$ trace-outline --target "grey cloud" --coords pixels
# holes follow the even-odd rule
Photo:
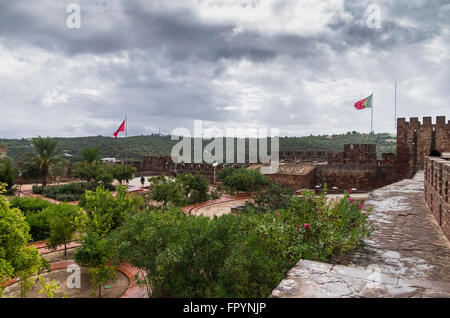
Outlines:
[[[26,64],[36,53],[27,53],[28,49],[42,50],[49,57],[46,61],[38,60],[21,74],[4,75],[0,69],[0,105],[0,136],[69,135],[108,134],[127,112],[130,119],[130,134],[150,133],[162,128],[191,127],[193,119],[203,119],[222,126],[231,121],[245,126],[256,122],[270,127],[279,126],[282,134],[318,133],[357,129],[365,131],[365,113],[353,113],[352,103],[369,89],[377,88],[381,99],[377,97],[377,129],[393,131],[390,90],[394,79],[398,80],[401,93],[398,100],[409,108],[400,108],[401,116],[445,115],[448,83],[448,58],[440,65],[429,61],[433,59],[441,60],[449,48],[449,39],[442,38],[449,27],[449,1],[424,1],[414,6],[408,1],[382,2],[382,29],[370,29],[365,24],[367,7],[372,1],[345,1],[344,10],[353,17],[351,21],[343,21],[337,13],[325,32],[313,36],[280,32],[270,33],[246,29],[241,32],[234,32],[236,25],[230,22],[206,22],[198,18],[195,8],[170,10],[150,10],[140,1],[82,1],[82,29],[70,30],[65,27],[67,2],[43,1],[39,2],[1,1],[0,6],[0,56],[5,51]],[[247,87],[263,93],[255,99],[259,110],[243,113],[241,109],[234,110],[226,107],[239,105],[239,98],[247,99]],[[48,91],[53,90],[67,94],[68,100],[45,106],[42,102]],[[325,100],[330,105],[318,101],[312,88],[327,84],[330,90],[324,93],[337,96]],[[361,66],[346,57],[348,52],[358,52],[365,44],[370,46],[369,53],[360,58]],[[68,93],[73,88],[99,90],[99,96]],[[274,2],[273,10],[280,13],[290,9],[287,1]],[[366,85],[352,88],[354,96],[342,87],[339,81],[346,81],[346,85]],[[252,63],[243,74],[238,63],[243,61]],[[440,40],[431,51],[425,46],[435,39]],[[422,104],[431,93],[434,101],[426,107]],[[407,27],[400,22],[406,17],[415,25]],[[292,96],[290,104],[281,100],[281,96]],[[252,1],[246,9],[258,6],[259,1]],[[75,61],[78,67],[68,66]],[[124,62],[113,62],[123,57]]]

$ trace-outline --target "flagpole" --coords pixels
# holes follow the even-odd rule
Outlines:
[[[373,133],[373,111],[374,105],[373,92],[372,94],[372,98],[371,113],[371,133]]]
[[[396,79],[395,82],[395,133],[397,130],[397,88]]]
[[[128,126],[127,117],[127,113],[125,116],[125,124],[126,140],[126,156],[125,165],[127,165],[127,130]]]

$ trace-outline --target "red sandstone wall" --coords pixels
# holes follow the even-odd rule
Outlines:
[[[353,187],[359,190],[367,191],[390,184],[396,181],[396,170],[395,166],[384,166],[362,165],[325,165],[316,167],[316,183],[327,184],[329,189],[335,186],[341,190],[345,190]]]
[[[306,188],[313,189],[316,184],[315,181],[315,168],[312,171],[305,175],[280,174],[267,174],[266,176],[275,182],[282,185],[290,188],[293,190],[298,190]]]
[[[314,161],[318,161],[323,162],[327,161],[328,156],[328,152],[326,151],[279,151],[279,160],[288,161],[303,161],[307,162]]]
[[[439,225],[440,225],[445,236],[450,240],[450,213],[449,194],[450,172],[450,162],[436,157],[426,157],[425,162],[425,169],[424,190],[425,200],[431,212]]]
[[[397,158],[398,176],[401,178],[406,177],[411,178],[417,170],[423,168],[425,156],[429,156],[432,150],[437,150],[442,154],[443,151],[450,149],[450,120],[447,124],[444,116],[436,116],[436,124],[432,124],[432,117],[424,117],[422,123],[420,123],[418,117],[411,117],[409,123],[403,118],[397,118]]]

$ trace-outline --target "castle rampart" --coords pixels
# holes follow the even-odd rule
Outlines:
[[[425,200],[436,221],[442,229],[445,236],[450,240],[450,213],[449,194],[450,172],[450,161],[434,157],[426,157],[425,160],[424,192],[425,196]]]

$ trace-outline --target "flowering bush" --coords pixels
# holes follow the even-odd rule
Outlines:
[[[301,259],[320,261],[328,261],[337,255],[342,255],[360,246],[363,238],[371,232],[367,215],[360,210],[356,202],[351,203],[347,194],[343,199],[335,201],[327,201],[324,195],[316,195],[311,191],[304,191],[301,196],[291,195],[284,208],[268,211],[267,207],[270,203],[258,206],[250,205],[246,207],[246,211],[237,215],[225,215],[211,219],[206,217],[189,215],[172,206],[149,210],[135,215],[126,221],[122,227],[112,233],[111,240],[117,251],[116,259],[126,260],[147,274],[139,283],[150,287],[152,297],[266,297],[286,275],[287,271]]]

